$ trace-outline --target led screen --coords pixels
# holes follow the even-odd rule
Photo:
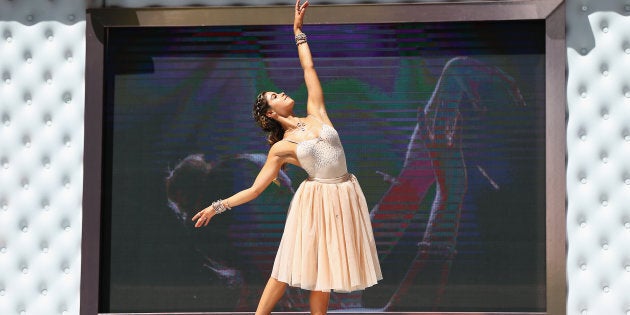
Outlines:
[[[373,311],[545,311],[545,66],[544,21],[529,21],[312,25],[304,26],[324,92],[327,111],[342,139],[350,171],[357,176],[367,199],[384,280],[363,292],[332,293],[329,309]],[[290,26],[224,26],[210,27],[109,28],[107,36],[105,67],[104,190],[100,312],[141,312],[254,311],[261,292],[269,276],[292,195],[307,173],[289,165],[258,199],[214,218],[206,228],[194,229],[189,218],[213,201],[250,187],[269,150],[264,135],[251,118],[255,96],[262,91],[284,91],[296,100],[296,114],[305,115],[306,90]],[[308,311],[308,292],[290,288],[277,305],[276,311]]]

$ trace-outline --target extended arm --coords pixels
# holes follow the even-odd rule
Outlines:
[[[248,202],[259,196],[277,176],[281,167],[284,162],[282,156],[279,152],[278,146],[273,146],[270,150],[266,161],[251,187],[243,190],[222,201],[223,205],[230,207],[234,207]],[[196,227],[206,226],[210,220],[216,213],[215,209],[210,205],[196,214],[191,220],[196,221],[195,226]]]
[[[323,91],[317,74],[314,65],[308,42],[306,40],[298,42],[297,47],[298,53],[301,66],[304,72],[304,78],[308,93],[307,108],[307,113],[315,116],[321,120],[330,124],[330,122],[325,109]],[[295,7],[294,32],[296,36],[302,33],[302,27],[304,15],[309,4],[308,0],[300,6],[300,0],[297,0]]]

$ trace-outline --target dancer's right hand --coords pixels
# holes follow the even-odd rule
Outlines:
[[[198,228],[203,226],[207,226],[209,222],[216,213],[212,206],[208,206],[208,207],[198,212],[192,219],[192,221],[198,221],[195,223],[195,227]]]

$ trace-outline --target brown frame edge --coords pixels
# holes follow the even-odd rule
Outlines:
[[[82,206],[82,233],[81,254],[80,313],[93,315],[98,313],[100,270],[101,212],[102,160],[103,115],[102,110],[104,103],[103,99],[104,49],[103,36],[104,28],[93,25],[93,15],[89,12],[86,16],[86,43],[85,94],[84,127],[84,155],[83,159],[84,171]]]
[[[344,5],[312,6],[306,23],[320,24],[339,23],[367,23],[464,21],[535,19],[546,19],[546,148],[559,148],[546,151],[546,272],[547,314],[560,315],[566,313],[567,282],[566,273],[566,62],[565,9],[564,0],[517,0],[513,1],[475,1],[440,3]],[[288,15],[291,6],[244,7],[153,8],[141,8],[125,9],[118,8],[88,9],[86,16],[86,70],[83,207],[83,225],[81,254],[80,315],[98,315],[100,270],[102,167],[102,145],[104,90],[104,34],[109,27],[198,26],[209,25],[279,25],[292,23],[289,19],[271,18]],[[542,314],[538,313],[509,313],[398,312],[386,314]],[[305,314],[297,312],[288,314]]]

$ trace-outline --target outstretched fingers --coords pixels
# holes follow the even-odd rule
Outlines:
[[[301,0],[296,0],[295,9],[298,14],[303,15],[305,11],[304,10],[309,4],[308,0],[304,2],[304,3],[300,5]]]
[[[197,228],[203,226],[207,226],[212,216],[210,213],[210,215],[206,215],[207,213],[204,209],[196,214],[192,219],[192,221],[197,221],[194,226]]]
[[[193,216],[192,221],[195,221],[202,216],[203,212],[203,210],[199,212]]]

